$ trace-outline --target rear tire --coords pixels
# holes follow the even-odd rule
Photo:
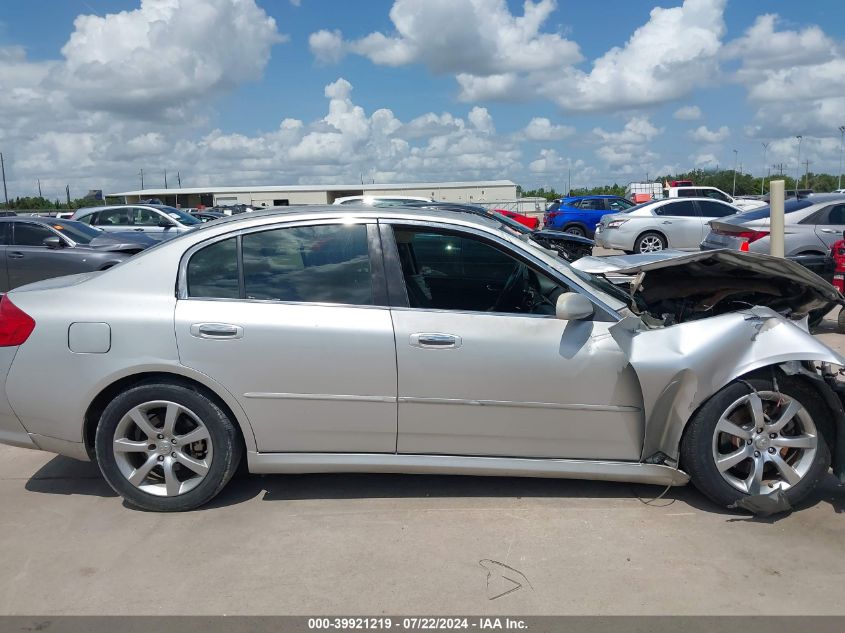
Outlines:
[[[658,252],[667,249],[667,241],[665,237],[659,233],[655,232],[646,232],[638,237],[634,245],[634,251],[637,253],[645,253]]]
[[[582,237],[586,237],[586,232],[581,226],[577,225],[569,225],[563,231],[569,234]]]
[[[198,391],[182,385],[156,383],[137,386],[117,396],[103,412],[95,436],[95,450],[101,472],[110,486],[130,504],[146,510],[169,512],[190,510],[205,504],[218,494],[236,471],[242,455],[242,448],[237,429],[225,413],[210,399]]]
[[[709,399],[690,420],[681,445],[681,466],[689,473],[696,488],[717,504],[727,507],[744,497],[756,494],[768,494],[781,488],[791,505],[796,505],[810,493],[830,466],[830,453],[827,443],[830,413],[816,391],[799,378],[777,375],[778,389],[776,393],[772,379],[755,378],[729,384]],[[755,399],[757,395],[760,406],[755,414]]]

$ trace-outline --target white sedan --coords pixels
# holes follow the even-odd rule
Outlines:
[[[596,228],[595,237],[596,244],[602,247],[638,253],[656,252],[669,248],[683,250],[698,250],[702,240],[709,232],[708,221],[740,213],[739,209],[726,203],[707,198],[671,198],[646,202],[623,212],[603,216]]]

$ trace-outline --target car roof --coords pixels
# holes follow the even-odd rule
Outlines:
[[[569,196],[559,200],[568,200],[591,199],[595,199],[618,198],[623,198],[623,196],[612,194],[589,194],[591,195]]]
[[[71,222],[75,224],[81,224],[76,221],[69,218],[60,218],[53,216],[35,216],[19,215],[17,216],[0,216],[0,222],[26,221],[47,224]]]
[[[437,210],[431,208],[403,206],[377,207],[362,205],[298,205],[266,208],[247,213],[223,217],[212,223],[207,223],[196,227],[182,235],[188,235],[195,232],[228,225],[234,226],[258,219],[276,216],[294,220],[301,216],[306,217],[312,215],[332,215],[337,217],[375,219],[400,219],[441,221],[445,219],[455,220],[461,223],[481,223],[492,228],[500,227],[503,222],[492,216],[451,210],[444,208]],[[471,221],[467,219],[470,215],[473,219]]]
[[[174,208],[168,205],[158,204],[136,203],[131,204],[125,204],[89,207],[80,208],[75,211],[75,213],[85,212],[86,214],[105,210],[133,208],[149,208],[161,211]]]

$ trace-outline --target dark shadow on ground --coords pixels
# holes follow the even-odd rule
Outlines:
[[[773,523],[789,514],[766,517],[754,517],[745,512],[728,510],[712,503],[691,486],[670,488],[651,485],[547,478],[489,477],[440,475],[351,474],[250,475],[240,471],[220,494],[201,509],[211,509],[232,506],[259,497],[264,501],[275,502],[315,499],[420,498],[560,498],[629,499],[658,509],[673,504],[680,510],[686,506],[702,511],[724,515],[728,521],[744,520]],[[26,483],[26,490],[44,494],[78,494],[111,497],[117,496],[103,479],[95,465],[57,456],[37,471]],[[828,475],[811,495],[797,507],[796,511],[822,503],[830,505],[836,513],[845,513],[845,487],[839,486],[835,477]]]

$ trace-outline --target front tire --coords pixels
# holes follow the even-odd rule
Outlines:
[[[182,385],[159,383],[141,385],[130,389],[116,397],[103,412],[95,437],[95,451],[102,474],[111,487],[129,503],[142,509],[167,512],[191,510],[206,503],[219,493],[233,475],[241,459],[242,450],[237,431],[228,416],[210,399],[198,391]]]
[[[778,375],[776,391],[773,380],[756,378],[729,384],[708,400],[691,419],[681,446],[681,461],[697,489],[717,504],[727,507],[742,498],[753,495],[765,495],[781,489],[791,505],[796,505],[811,492],[830,466],[830,454],[826,439],[826,432],[830,414],[814,389],[796,377]]]

